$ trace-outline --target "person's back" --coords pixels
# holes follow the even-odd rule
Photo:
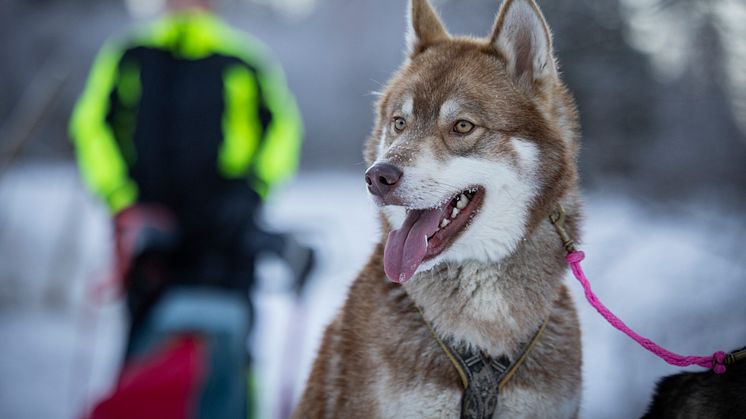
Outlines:
[[[194,200],[194,196],[217,187],[226,179],[249,179],[253,188],[262,194],[295,169],[299,149],[300,125],[297,109],[284,84],[281,70],[266,59],[266,52],[257,42],[229,28],[209,11],[189,8],[172,13],[123,42],[111,42],[102,50],[94,66],[88,86],[73,116],[71,131],[79,151],[79,159],[86,179],[96,192],[105,197],[114,212],[136,201],[156,201],[177,205]]]
[[[260,90],[256,81],[256,74],[249,65],[234,55],[226,55],[216,52],[216,43],[220,42],[218,31],[224,30],[212,15],[191,12],[168,16],[125,50],[119,62],[120,83],[131,83],[130,92],[111,101],[112,123],[119,118],[124,120],[121,128],[114,126],[119,141],[131,141],[137,155],[132,158],[130,173],[137,184],[141,201],[163,203],[175,209],[194,205],[193,200],[207,197],[227,181],[219,171],[218,156],[224,136],[223,117],[226,107],[228,81],[223,78],[229,71],[244,72],[254,91]],[[260,122],[258,116],[251,127],[257,133],[266,129],[266,122]],[[138,100],[130,105],[125,98],[140,93]],[[135,119],[136,130],[131,133],[127,132],[133,125],[129,118]],[[257,136],[245,140],[258,143]]]
[[[227,26],[208,10],[206,0],[170,0],[172,13],[123,40],[107,42],[95,61],[86,89],[75,108],[70,127],[83,177],[91,189],[103,198],[114,216],[118,262],[124,282],[130,316],[127,361],[119,384],[132,378],[127,365],[138,365],[141,359],[161,359],[165,342],[182,342],[193,357],[203,344],[192,345],[194,337],[207,340],[211,355],[198,356],[212,362],[223,362],[209,367],[200,404],[205,417],[217,417],[217,412],[242,410],[246,405],[235,398],[246,382],[241,373],[246,332],[250,327],[251,306],[247,296],[252,284],[254,255],[264,249],[297,264],[293,268],[303,280],[313,264],[313,254],[286,235],[265,233],[256,224],[255,215],[265,194],[296,169],[300,145],[301,123],[294,100],[286,88],[281,70],[269,60],[262,45]],[[120,403],[143,389],[139,385],[130,390],[120,388],[94,412],[94,417],[106,417]],[[158,369],[135,367],[152,378]],[[226,329],[235,335],[226,347]],[[225,309],[236,306],[229,317]]]
[[[175,214],[186,243],[185,260],[188,264],[204,258],[205,254],[235,247],[238,233],[253,228],[253,218],[262,197],[277,183],[295,170],[300,146],[301,124],[296,106],[284,83],[281,70],[269,61],[263,47],[251,39],[231,29],[210,12],[201,8],[177,7],[176,11],[124,41],[108,43],[98,56],[85,91],[73,113],[71,133],[75,141],[82,174],[92,189],[105,199],[114,214],[135,204],[156,204],[164,206]],[[196,270],[188,266],[182,272],[183,277]],[[194,0],[185,2],[187,7],[205,2]]]
[[[276,82],[278,69],[270,68],[260,47],[247,37],[237,34],[209,12],[192,10],[169,15],[121,44],[108,46],[102,53],[94,70],[103,73],[99,78],[111,87],[90,92],[98,100],[104,99],[101,90],[108,90],[107,103],[95,103],[98,112],[106,111],[105,121],[110,125],[115,142],[138,190],[137,200],[143,202],[161,202],[176,208],[189,205],[223,187],[226,179],[248,179],[254,189],[264,193],[269,186],[295,169],[298,149],[299,123],[294,103],[281,82]],[[91,118],[91,109],[82,108],[75,115],[73,130],[79,145],[86,140],[77,132],[85,130],[85,126],[102,121],[100,117]],[[109,202],[115,207],[123,204]]]

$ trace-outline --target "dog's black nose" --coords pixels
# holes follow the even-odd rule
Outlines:
[[[383,198],[397,187],[403,173],[399,168],[391,164],[385,163],[378,163],[369,168],[366,172],[365,179],[371,194]]]

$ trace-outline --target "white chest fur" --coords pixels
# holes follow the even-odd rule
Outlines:
[[[461,393],[452,389],[445,388],[429,382],[405,383],[392,379],[392,375],[384,369],[378,371],[373,386],[378,404],[378,413],[381,418],[458,418],[460,411]]]

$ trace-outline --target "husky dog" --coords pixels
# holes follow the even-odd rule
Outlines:
[[[581,345],[577,313],[563,281],[566,271],[563,246],[548,217],[561,205],[566,213],[565,229],[576,238],[580,214],[576,162],[579,133],[575,103],[559,78],[550,31],[534,0],[504,0],[491,33],[486,39],[450,36],[427,0],[411,0],[407,59],[387,86],[378,103],[376,123],[363,154],[370,165],[365,177],[371,197],[381,208],[382,239],[351,288],[345,304],[328,328],[294,418],[458,418],[464,391],[463,380],[439,342],[455,350],[517,360],[533,336],[539,336],[514,375],[499,392],[495,417],[578,417],[581,389]]]
[[[718,375],[711,371],[699,372],[685,372],[664,377],[658,382],[653,399],[643,419],[703,419],[746,418],[746,358],[728,366],[724,374]],[[746,346],[737,351],[746,351]]]

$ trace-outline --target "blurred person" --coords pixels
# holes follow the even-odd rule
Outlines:
[[[245,337],[251,327],[251,305],[247,294],[254,282],[254,260],[264,250],[284,258],[301,286],[313,266],[313,251],[295,241],[290,235],[265,232],[256,223],[263,200],[273,187],[296,171],[303,128],[296,104],[285,83],[281,69],[268,58],[268,52],[257,41],[228,27],[214,14],[209,0],[168,0],[166,15],[153,24],[135,31],[125,39],[107,42],[96,58],[85,89],[73,112],[70,128],[82,176],[90,188],[105,201],[114,217],[116,264],[126,294],[130,323],[125,365],[113,397],[98,406],[93,416],[109,418],[113,411],[131,417],[148,417],[142,403],[132,402],[140,393],[163,387],[170,389],[172,397],[158,393],[161,405],[168,404],[171,413],[157,417],[179,417],[189,399],[199,398],[200,417],[235,417],[237,411],[245,409],[245,377],[230,369],[247,357],[234,348],[245,348]],[[172,375],[173,361],[193,365],[181,376]]]

